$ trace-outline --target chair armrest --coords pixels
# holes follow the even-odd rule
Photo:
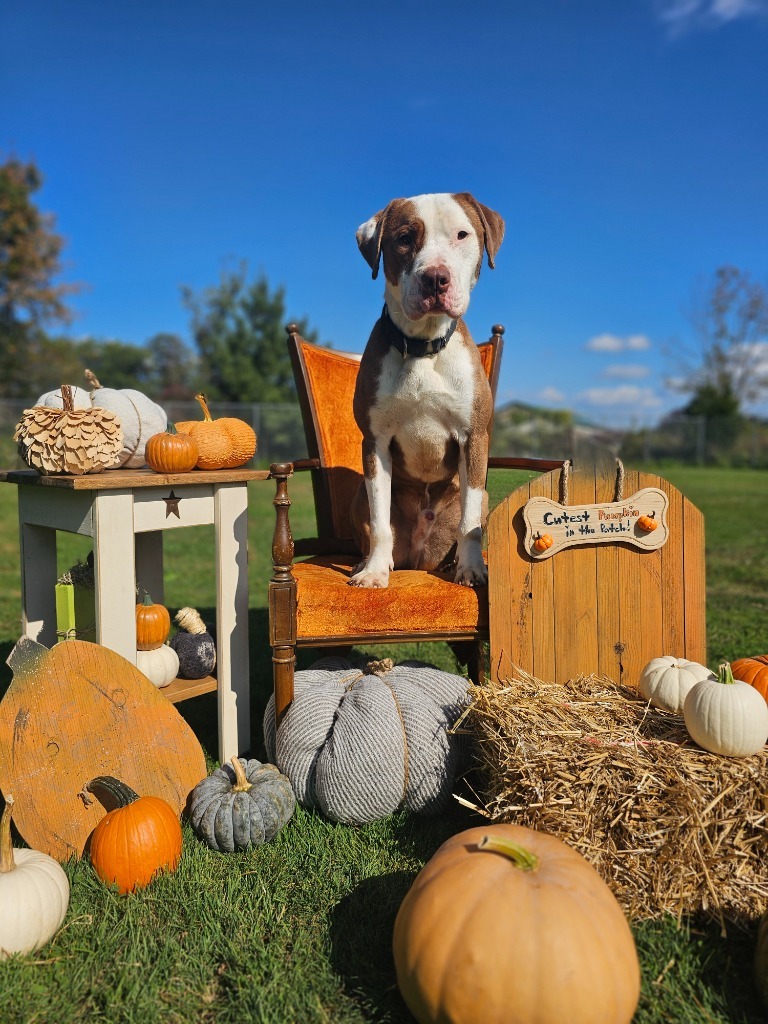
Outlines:
[[[270,465],[270,477],[276,481],[276,492],[273,500],[276,516],[272,545],[272,555],[275,577],[289,577],[294,554],[294,547],[290,527],[289,515],[290,501],[288,494],[287,482],[294,469],[294,463],[280,463]]]
[[[533,458],[498,456],[490,456],[488,460],[488,468],[491,469],[527,469],[545,472],[561,468],[565,460],[558,460],[538,458]]]
[[[294,471],[300,471],[320,468],[321,464],[319,458],[307,458],[297,460],[292,463]]]

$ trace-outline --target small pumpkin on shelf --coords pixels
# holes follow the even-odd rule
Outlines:
[[[163,643],[158,647],[148,650],[137,650],[136,664],[138,669],[158,688],[162,688],[170,684],[179,674],[179,659],[177,653],[169,644]]]
[[[749,683],[734,679],[730,663],[725,662],[719,666],[718,675],[695,684],[686,696],[683,711],[686,728],[696,744],[712,753],[733,757],[751,756],[761,751],[768,739],[768,703]]]
[[[45,853],[30,849],[13,849],[11,833],[14,798],[10,793],[5,796],[5,806],[0,823],[0,953],[0,959],[15,953],[28,953],[36,951],[49,942],[63,922],[69,905],[70,891],[68,878],[58,862]]]
[[[212,418],[205,394],[197,394],[195,399],[200,403],[204,416],[203,421],[181,421],[174,424],[179,433],[190,435],[195,441],[199,450],[197,468],[204,470],[213,470],[240,467],[251,459],[255,453],[257,445],[256,435],[252,427],[242,419],[231,417]]]
[[[136,604],[136,619],[137,651],[151,651],[163,645],[167,639],[170,631],[170,614],[165,606],[153,602],[151,596],[145,592],[143,602]]]
[[[178,657],[178,673],[181,679],[201,679],[212,674],[216,664],[216,652],[214,640],[208,628],[196,609],[185,606],[176,613],[174,620],[180,628],[168,642]]]
[[[190,798],[190,821],[195,834],[214,850],[228,852],[260,845],[269,840],[289,821],[295,809],[296,801],[289,779],[273,765],[233,756],[230,764],[217,769],[194,788]]]
[[[169,424],[167,430],[152,435],[147,441],[145,449],[145,456],[147,464],[153,471],[166,474],[185,473],[193,470],[196,466],[199,455],[199,450],[194,438],[188,434],[178,433],[173,424]]]
[[[182,832],[179,819],[172,807],[163,799],[151,795],[140,796],[123,782],[111,776],[99,776],[89,781],[84,788],[86,792],[106,795],[107,801],[115,805],[99,822],[90,837],[89,846],[90,859],[96,873],[105,883],[115,885],[120,893],[127,893],[146,886],[159,871],[175,871],[180,859],[182,847]]]

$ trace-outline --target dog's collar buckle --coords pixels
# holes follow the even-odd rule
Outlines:
[[[457,320],[453,320],[445,335],[432,339],[415,338],[407,335],[399,329],[392,319],[385,303],[382,313],[382,318],[387,321],[390,326],[392,337],[391,343],[401,354],[404,361],[409,356],[422,357],[437,354],[447,345],[457,326]]]

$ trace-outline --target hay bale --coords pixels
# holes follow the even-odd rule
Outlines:
[[[605,679],[581,677],[564,684],[546,684],[522,673],[504,686],[471,687],[471,703],[459,726],[474,733],[479,770],[481,810],[495,822],[512,822],[553,833],[582,853],[606,880],[631,919],[648,919],[668,913],[678,916],[701,912],[725,925],[725,920],[744,925],[768,907],[768,797],[768,753],[741,759],[720,757],[697,748],[691,741],[680,716],[651,707],[633,691]]]

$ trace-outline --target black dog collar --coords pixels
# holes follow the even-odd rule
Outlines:
[[[392,337],[391,344],[400,352],[403,357],[412,356],[421,357],[438,353],[446,346],[457,326],[457,321],[453,320],[445,335],[432,339],[425,339],[412,337],[404,334],[392,320],[385,303],[382,313],[382,318],[388,323]]]

